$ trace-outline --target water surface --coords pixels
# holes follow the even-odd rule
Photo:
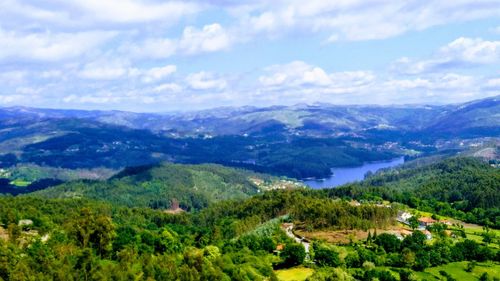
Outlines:
[[[352,182],[357,181],[363,180],[366,173],[370,171],[374,173],[378,170],[384,168],[393,167],[404,163],[404,157],[401,157],[386,161],[374,162],[366,163],[361,166],[355,167],[346,167],[332,168],[332,176],[324,179],[318,180],[304,180],[303,182],[310,187],[316,189],[336,187],[337,186]]]

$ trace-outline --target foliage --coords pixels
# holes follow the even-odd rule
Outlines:
[[[242,199],[257,193],[261,188],[249,179],[256,178],[265,181],[278,181],[275,178],[238,169],[228,168],[217,165],[189,165],[164,164],[160,165],[128,168],[106,181],[90,181],[86,180],[70,182],[38,192],[37,196],[48,198],[75,198],[83,197],[104,200],[116,204],[132,207],[150,207],[156,209],[171,209],[173,201],[179,202],[180,208],[187,211],[201,209],[217,201],[229,199]]]
[[[333,197],[348,197],[359,200],[379,199],[402,203],[414,208],[456,218],[468,222],[500,228],[500,181],[500,171],[479,160],[470,158],[453,158],[420,167],[385,171],[373,176],[361,183],[348,185],[341,187],[323,191]]]
[[[303,263],[306,256],[305,248],[302,244],[294,243],[290,243],[288,244],[287,244],[281,256],[283,259],[283,265],[286,267],[290,267],[299,265]]]

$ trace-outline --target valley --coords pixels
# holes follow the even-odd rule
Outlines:
[[[4,147],[0,156],[0,168],[12,169],[18,165],[33,164],[44,167],[49,167],[87,171],[98,169],[119,170],[127,167],[153,164],[165,161],[186,164],[214,163],[248,169],[258,172],[301,179],[312,177],[321,179],[331,175],[331,168],[361,166],[366,162],[382,161],[404,156],[411,158],[439,155],[452,155],[473,150],[498,147],[500,99],[496,97],[458,105],[436,106],[345,106],[323,105],[258,108],[250,107],[217,109],[190,113],[160,114],[145,114],[114,111],[84,111],[25,108],[4,108],[0,110],[0,149]],[[489,157],[495,159],[494,153]]]
[[[500,269],[500,184],[497,97],[460,105],[424,107],[341,107],[328,105],[229,109],[169,115],[116,112],[48,110],[25,108],[1,109],[0,165],[0,280],[64,280],[368,280],[396,281],[415,280],[476,280],[494,280]],[[328,178],[321,181],[304,178]],[[438,122],[449,122],[449,128]]]

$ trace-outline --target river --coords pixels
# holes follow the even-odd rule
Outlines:
[[[314,189],[330,188],[342,185],[351,182],[363,180],[366,173],[370,171],[374,173],[380,169],[384,168],[393,167],[404,163],[404,157],[401,157],[386,161],[372,162],[366,163],[361,166],[355,167],[340,167],[331,169],[333,174],[329,177],[324,179],[318,180],[304,180],[303,182],[308,186]]]

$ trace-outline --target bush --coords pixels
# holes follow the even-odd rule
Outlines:
[[[314,250],[314,259],[319,266],[324,266],[337,267],[341,265],[339,254],[333,249],[332,248],[325,245],[319,245],[315,243],[313,246]]]
[[[304,246],[301,244],[295,243],[287,244],[282,254],[283,262],[283,263],[285,267],[290,267],[302,264],[305,258],[306,254]]]

